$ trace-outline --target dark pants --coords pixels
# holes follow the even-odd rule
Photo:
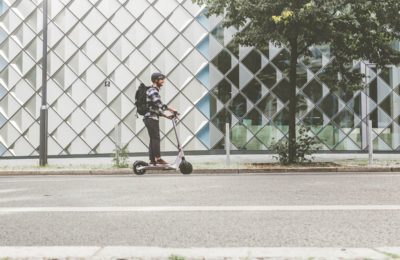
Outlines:
[[[149,158],[151,162],[156,162],[155,158],[157,158],[161,157],[160,154],[160,135],[159,122],[160,121],[149,118],[145,118],[144,121],[146,128],[147,128],[150,139],[149,150]]]

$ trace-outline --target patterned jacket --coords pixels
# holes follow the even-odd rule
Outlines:
[[[161,101],[160,93],[159,95],[159,90],[157,87],[153,85],[148,89],[146,93],[147,95],[147,103],[149,107],[149,112],[146,113],[144,117],[147,118],[151,118],[155,120],[158,120],[160,115],[163,115],[163,111],[164,111],[169,108]]]

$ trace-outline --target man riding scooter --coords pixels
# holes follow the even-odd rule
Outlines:
[[[168,106],[162,102],[159,92],[165,83],[165,75],[158,72],[152,74],[151,79],[152,83],[153,83],[151,87],[149,87],[146,93],[147,97],[147,102],[149,110],[144,116],[143,120],[146,127],[148,131],[150,139],[149,148],[149,155],[150,165],[164,165],[168,163],[161,158],[160,145],[160,135],[159,120],[160,116],[165,116],[163,111],[167,110],[173,113],[173,114],[177,114],[177,111],[173,108]],[[171,119],[175,116],[171,115],[172,116],[166,116],[167,118]]]
[[[153,83],[151,87],[142,86],[142,90],[140,96],[146,99],[147,104],[143,110],[140,108],[141,115],[144,115],[144,122],[150,136],[149,153],[150,164],[139,160],[134,162],[133,167],[134,173],[138,175],[143,175],[148,170],[159,170],[166,171],[179,169],[182,174],[190,174],[193,170],[192,164],[190,162],[186,161],[183,149],[178,135],[177,126],[179,119],[179,113],[174,109],[164,104],[161,100],[159,93],[159,91],[165,82],[165,76],[160,73],[154,73],[151,78]],[[160,151],[160,140],[159,117],[162,116],[171,120],[177,143],[177,156],[174,163],[169,164],[161,158]],[[173,115],[166,116],[163,112],[169,110]],[[142,107],[140,104],[138,107]]]

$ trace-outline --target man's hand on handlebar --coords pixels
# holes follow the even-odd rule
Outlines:
[[[179,115],[181,115],[175,110],[170,112],[173,114],[169,115],[164,115],[165,117],[169,119],[173,119],[177,117]]]
[[[175,108],[169,107],[168,110],[173,113],[177,113],[177,110],[173,109]]]

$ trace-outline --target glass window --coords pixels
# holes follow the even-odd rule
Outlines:
[[[246,96],[248,98],[254,103],[258,103],[257,102],[262,96],[262,87],[260,83],[255,79],[253,79],[243,90],[243,92]]]
[[[309,55],[303,57],[302,61],[309,69],[315,73],[321,69],[322,65],[322,55],[321,51],[317,48],[316,47],[312,47],[309,51]]]
[[[303,92],[315,103],[317,103],[322,97],[323,93],[323,89],[321,84],[314,79],[303,89]]]
[[[289,97],[290,85],[288,80],[284,79],[285,80],[280,81],[278,85],[272,90],[275,95],[284,103],[286,103],[289,101]]]
[[[324,143],[326,144],[329,149],[333,149],[337,144],[347,136],[338,128],[334,124],[330,123],[318,134],[318,138]]]
[[[238,118],[242,117],[246,114],[247,110],[247,102],[245,97],[242,96],[244,95],[238,94],[231,102],[229,108]]]
[[[386,97],[379,105],[381,109],[383,109],[384,112],[389,115],[392,115],[392,101],[393,97],[394,96],[390,95]]]
[[[331,93],[327,95],[319,105],[323,112],[331,118],[337,113],[339,109],[338,106],[338,98],[335,94]]]
[[[273,121],[278,128],[283,132],[286,134],[288,133],[289,123],[289,112],[287,108],[284,108],[284,109],[280,111],[278,115],[273,119]]]
[[[247,142],[247,137],[248,131],[246,127],[242,124],[238,124],[231,128],[231,142],[237,149],[246,150],[245,146]]]
[[[227,51],[223,50],[212,60],[212,63],[224,74],[228,72],[231,68],[232,64],[231,56]]]
[[[212,34],[216,40],[223,45],[224,45],[224,28],[220,25],[219,25],[211,32],[211,36]]]
[[[257,109],[253,109],[250,113],[249,112],[243,120],[243,124],[254,134],[255,134],[260,130],[261,130],[266,123],[266,121],[264,117],[262,115]]]
[[[230,81],[237,87],[239,86],[239,66],[237,66],[227,75],[229,76],[227,76]]]
[[[224,108],[214,117],[212,121],[217,128],[223,133],[225,133],[226,127],[226,123],[232,124],[231,116],[230,112],[226,109]]]
[[[234,54],[236,58],[239,58],[239,44],[237,43],[233,40],[227,45],[228,50],[233,54]]]
[[[258,105],[258,107],[263,113],[267,118],[272,118],[277,112],[277,101],[276,97],[271,94],[268,94],[267,96],[263,98],[263,99]]]
[[[390,146],[391,149],[395,150],[399,148],[400,144],[400,128],[398,124],[394,123],[392,123],[389,127],[382,131],[379,136],[386,144]]]
[[[271,88],[276,84],[277,80],[277,73],[275,68],[270,64],[268,64],[257,76],[264,84],[266,86],[269,88]]]
[[[223,102],[225,105],[231,98],[232,94],[231,87],[232,89],[231,84],[225,79],[221,81],[213,90],[214,95],[217,96],[219,100]]]
[[[266,149],[265,148],[262,143],[258,138],[255,137],[251,139],[246,145],[246,150],[255,151],[262,150]]]
[[[260,70],[261,66],[261,56],[254,48],[242,61],[243,64],[254,73],[258,72]]]
[[[296,116],[299,118],[303,117],[307,112],[308,110],[308,104],[307,100],[303,95],[299,94],[298,96],[297,94],[297,107],[296,112],[297,112]]]
[[[333,87],[337,85],[338,81],[338,74],[333,71],[333,69],[332,64],[327,65],[329,66],[324,67],[318,75],[318,78],[329,87]]]
[[[289,73],[290,65],[290,53],[285,49],[283,49],[273,60],[272,62],[278,67],[280,71],[286,75],[290,74]]]
[[[266,147],[270,147],[272,144],[277,142],[283,139],[284,140],[285,140],[284,135],[274,124],[270,123],[268,123],[264,128],[257,133],[257,137]]]
[[[316,108],[313,109],[313,110],[304,117],[303,122],[308,126],[309,126],[314,133],[318,133],[322,128],[324,123],[324,118],[322,112],[321,112]]]
[[[361,123],[359,119],[358,122],[355,122],[355,117],[353,113],[346,109],[344,109],[344,110],[340,112],[334,120],[335,123],[343,129],[350,129],[354,128],[355,124]]]

